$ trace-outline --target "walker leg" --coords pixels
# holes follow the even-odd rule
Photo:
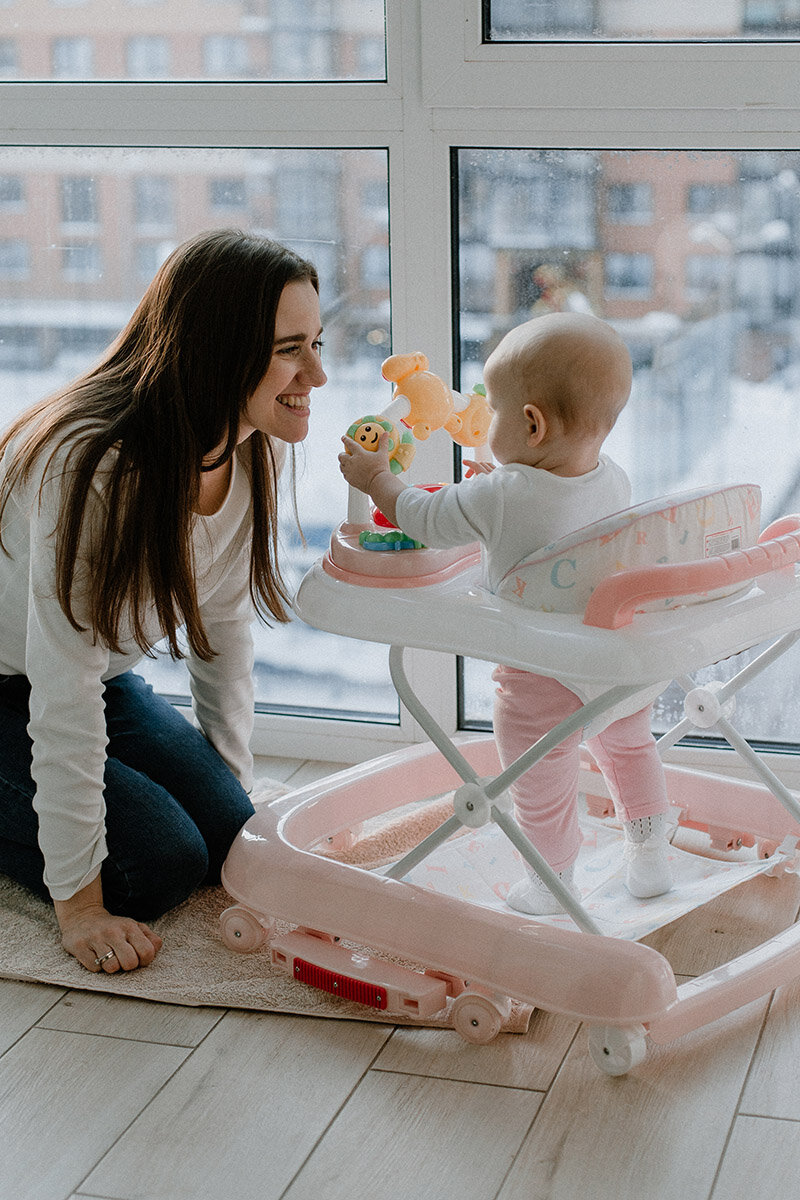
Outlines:
[[[594,934],[601,932],[585,911],[580,903],[552,870],[511,816],[495,803],[521,775],[573,733],[584,728],[598,715],[640,690],[639,686],[617,686],[591,701],[563,720],[492,780],[482,780],[413,692],[403,667],[403,645],[392,645],[389,652],[390,674],[399,698],[430,739],[466,784],[475,784],[490,804],[486,818],[494,821],[543,880],[582,931]],[[464,824],[456,814],[383,873],[390,878],[401,879]]]
[[[522,831],[512,816],[493,805],[492,810],[492,819],[498,825],[527,862],[531,865],[565,910],[585,934],[602,934],[600,930],[573,894],[564,884]]]
[[[800,637],[800,631],[795,631],[779,638],[755,659],[740,671],[720,689],[716,697],[722,705],[744,686],[790,649]],[[696,727],[690,719],[685,717],[669,731],[657,740],[657,748],[661,757],[684,736]],[[695,686],[694,681],[689,678],[681,678],[676,680],[687,694]]]
[[[800,822],[800,805],[792,794],[756,753],[749,744],[726,719],[722,718],[717,723],[717,727],[729,743],[752,769],[795,821]]]
[[[800,822],[800,804],[795,797],[763,761],[724,715],[719,715],[712,727],[722,735],[795,821]],[[795,631],[778,639],[716,692],[715,699],[720,708],[747,683],[791,648],[800,639],[800,631]],[[687,716],[657,741],[657,749],[661,756],[681,739],[683,735],[696,727],[691,718]],[[689,677],[676,680],[688,694],[695,685]]]
[[[462,822],[454,816],[449,818],[398,861],[383,871],[383,874],[390,878],[401,879],[455,832],[462,828]]]
[[[461,778],[466,782],[477,782],[478,778],[477,772],[458,750],[429,712],[422,704],[412,689],[403,666],[404,647],[400,645],[391,645],[389,652],[390,676],[398,696],[412,717],[416,720],[432,742],[439,750]]]

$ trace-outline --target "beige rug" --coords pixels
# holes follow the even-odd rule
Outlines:
[[[150,966],[128,973],[90,974],[61,948],[58,929],[52,907],[4,876],[0,875],[0,977],[181,1005],[250,1009],[323,1017],[366,1020],[384,1023],[446,1028],[451,1026],[447,1011],[425,1020],[393,1016],[325,993],[296,981],[272,968],[268,947],[249,954],[238,954],[226,948],[219,934],[219,915],[233,902],[222,887],[201,889],[191,899],[150,925],[163,937],[164,947]],[[528,1028],[532,1008],[515,1001],[504,1031],[522,1033]],[[269,794],[276,796],[287,790],[278,784]],[[269,798],[262,790],[259,800]],[[278,923],[279,932],[289,928]]]

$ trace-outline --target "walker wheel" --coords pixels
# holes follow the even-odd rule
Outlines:
[[[598,1026],[589,1029],[589,1053],[596,1066],[607,1075],[620,1077],[645,1060],[647,1051],[646,1036],[643,1025],[635,1024],[624,1027]]]
[[[221,936],[224,943],[231,950],[242,953],[249,953],[259,948],[266,940],[270,932],[270,927],[264,925],[255,913],[239,905],[235,905],[224,910],[220,917]]]
[[[451,1013],[453,1026],[465,1041],[476,1044],[487,1044],[496,1037],[510,1012],[511,1003],[508,998],[494,997],[484,994],[473,989],[467,989],[453,1001]]]

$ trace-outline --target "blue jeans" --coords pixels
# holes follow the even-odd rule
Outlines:
[[[100,869],[105,906],[111,913],[149,921],[184,901],[199,885],[219,883],[221,866],[238,831],[254,811],[244,789],[205,737],[138,675],[130,671],[106,683],[104,693],[108,741],[104,783],[108,856]],[[0,676],[0,870],[48,900],[50,896],[43,881],[44,861],[38,845],[38,819],[32,805],[35,788],[31,775],[31,742],[27,732],[30,685],[23,676]]]

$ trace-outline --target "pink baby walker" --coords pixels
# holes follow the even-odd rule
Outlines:
[[[348,518],[333,534],[329,553],[303,579],[294,604],[301,619],[322,630],[390,645],[390,672],[397,693],[432,743],[392,753],[296,791],[259,810],[244,826],[225,863],[222,883],[236,902],[221,915],[222,938],[230,948],[246,952],[268,943],[271,962],[297,980],[388,1014],[423,1019],[444,1013],[466,1041],[488,1043],[506,1022],[513,1001],[580,1019],[588,1025],[590,1057],[606,1074],[621,1075],[644,1059],[647,1039],[664,1044],[733,1011],[800,975],[800,924],[791,926],[748,953],[679,987],[664,956],[635,940],[603,934],[590,913],[562,884],[513,820],[508,786],[575,730],[602,727],[629,701],[634,712],[676,679],[686,691],[684,719],[658,743],[664,751],[695,727],[725,736],[761,782],[744,782],[667,765],[669,799],[676,823],[706,833],[715,847],[752,846],[771,874],[794,868],[800,845],[800,804],[730,723],[735,693],[800,638],[800,516],[785,517],[759,534],[760,490],[748,484],[684,493],[627,510],[546,547],[515,569],[497,595],[482,588],[477,547],[442,552],[413,546],[352,493]],[[591,697],[504,771],[490,735],[447,736],[414,693],[402,665],[405,647],[431,649],[534,670]],[[559,925],[443,895],[407,877],[457,833],[496,826],[553,891],[571,920]],[[374,422],[390,427],[402,470],[413,455],[413,442],[441,428],[464,446],[485,443],[487,415],[479,393],[461,398],[428,372],[424,354],[388,359],[384,373],[397,384],[390,409],[354,423],[352,436],[372,437]],[[391,865],[369,870],[330,855],[349,846],[365,824],[453,792],[442,823]],[[690,673],[766,642],[770,645],[728,682],[695,686]],[[591,813],[611,813],[601,775],[588,764],[581,776]],[[433,378],[436,404],[424,406]],[[398,956],[418,969],[379,958]],[[276,919],[292,927],[278,935]]]

